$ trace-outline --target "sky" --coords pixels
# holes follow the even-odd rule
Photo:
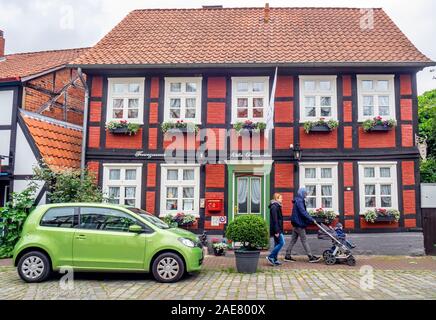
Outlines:
[[[135,9],[152,8],[199,8],[203,5],[221,5],[228,7],[264,6],[265,2],[269,2],[271,7],[336,7],[383,8],[387,13],[419,50],[436,62],[436,42],[434,41],[436,32],[436,1],[432,0],[290,0],[249,0],[185,0],[181,1],[169,0],[154,1],[140,0],[35,0],[0,0],[0,29],[5,32],[6,44],[6,53],[11,53],[93,46],[131,11]],[[418,89],[419,93],[436,88],[436,67],[426,69],[418,74]]]

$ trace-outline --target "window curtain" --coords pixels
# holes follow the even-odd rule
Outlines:
[[[260,180],[258,179],[252,179],[251,192],[251,199],[253,204],[260,204],[261,198],[261,189]]]
[[[239,179],[238,182],[238,193],[237,195],[238,199],[238,203],[242,204],[247,202],[248,181],[249,180],[245,178],[243,179]]]

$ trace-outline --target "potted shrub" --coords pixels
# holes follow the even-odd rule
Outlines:
[[[256,123],[250,120],[246,120],[245,122],[237,122],[233,125],[233,129],[237,132],[240,133],[244,130],[246,130],[249,132],[263,132],[266,128],[266,123],[262,122],[256,122]]]
[[[199,127],[195,124],[191,122],[186,122],[182,120],[179,120],[175,122],[165,122],[161,125],[161,129],[163,133],[196,133],[199,131]]]
[[[332,120],[325,121],[325,118],[321,118],[317,121],[306,121],[304,124],[304,131],[308,134],[312,132],[330,132],[335,129],[339,126],[339,122],[335,120],[330,119]]]
[[[371,209],[364,212],[364,218],[367,222],[371,223],[382,222],[398,222],[400,219],[400,213],[399,211],[395,209],[391,209],[375,208],[376,209]]]
[[[140,124],[130,123],[126,120],[121,120],[119,121],[111,121],[106,124],[106,130],[113,134],[130,135],[136,135],[140,128]]]
[[[253,215],[245,215],[238,217],[229,224],[226,231],[226,237],[234,243],[240,243],[240,248],[235,250],[236,266],[239,273],[256,273],[261,248],[266,248],[269,244],[269,231],[266,223],[262,217]]]
[[[314,210],[310,210],[309,213],[316,221],[318,223],[323,223],[329,225],[333,222],[337,215],[336,214],[333,210],[326,210],[322,208],[318,208]]]
[[[225,244],[225,240],[221,241],[220,240],[215,238],[216,239],[212,239],[212,245],[213,251],[215,256],[223,256],[225,255],[225,251],[228,247],[226,243]]]
[[[364,121],[362,125],[365,132],[373,132],[378,131],[385,132],[390,130],[394,127],[396,126],[396,121],[391,119],[387,120],[385,120],[380,116]]]

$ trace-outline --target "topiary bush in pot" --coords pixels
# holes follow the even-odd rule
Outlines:
[[[236,265],[238,272],[245,273],[255,273],[257,269],[260,253],[260,249],[263,248],[268,247],[269,243],[269,231],[266,222],[260,216],[248,215],[238,217],[229,224],[226,231],[226,237],[234,243],[241,243],[241,248],[235,251]]]

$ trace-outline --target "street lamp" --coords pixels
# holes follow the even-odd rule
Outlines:
[[[300,161],[302,157],[302,151],[299,144],[294,145],[296,146],[292,145],[290,146],[293,152],[293,156],[295,160]]]

